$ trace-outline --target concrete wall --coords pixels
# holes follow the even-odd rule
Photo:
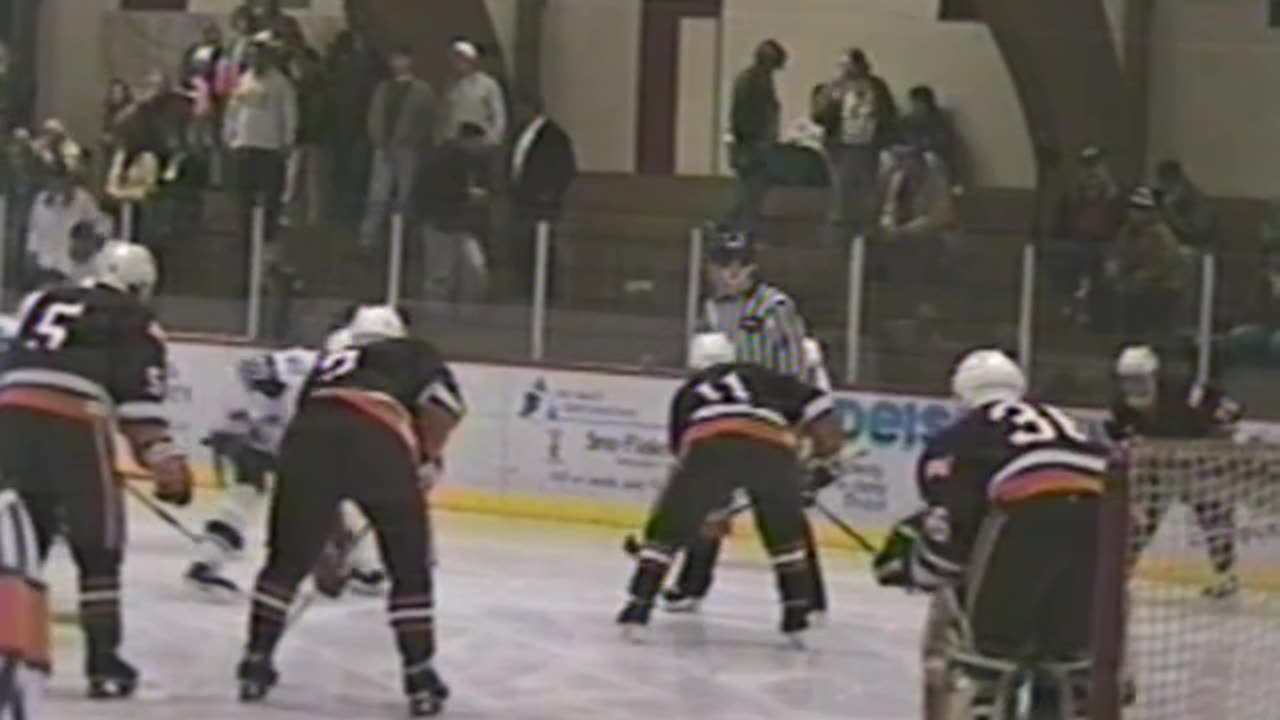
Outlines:
[[[792,118],[806,114],[811,86],[833,76],[841,51],[855,45],[867,50],[877,70],[901,99],[909,87],[922,82],[934,86],[944,104],[951,108],[974,161],[978,183],[995,186],[1027,187],[1034,178],[1033,152],[1012,81],[986,27],[978,23],[942,23],[936,20],[937,0],[789,0],[725,0],[724,101],[735,73],[747,64],[758,41],[772,36],[786,46],[792,59],[779,78],[785,117]]]
[[[633,171],[635,166],[636,105],[640,33],[641,3],[635,0],[550,0],[544,22],[543,89],[549,109],[574,138],[582,168],[589,171]]]
[[[1195,179],[1210,193],[1258,197],[1280,196],[1280,159],[1277,155],[1280,105],[1280,30],[1267,28],[1265,0],[1158,0],[1155,4],[1151,71],[1150,146],[1153,163],[1168,155],[1182,159]]]

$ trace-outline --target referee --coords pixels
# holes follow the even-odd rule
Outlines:
[[[815,364],[812,352],[806,353],[806,328],[793,300],[787,293],[757,279],[755,249],[750,235],[709,224],[704,231],[707,248],[707,264],[711,295],[704,305],[703,332],[719,332],[728,336],[736,349],[735,361],[755,364],[814,383],[815,375],[826,376],[819,359]],[[701,537],[685,549],[684,561],[673,586],[663,593],[666,609],[672,612],[692,612],[697,610],[710,587],[723,536],[729,530],[731,518],[727,512],[732,502],[732,497],[725,499],[725,507],[708,518]],[[811,529],[806,522],[807,552],[814,580],[811,608],[815,612],[826,612],[825,590]]]

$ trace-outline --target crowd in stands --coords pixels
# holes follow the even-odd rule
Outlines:
[[[322,51],[312,45],[299,23],[274,0],[247,0],[225,22],[209,22],[172,69],[154,69],[138,80],[112,79],[103,100],[101,134],[96,140],[71,138],[60,120],[45,120],[36,133],[14,129],[8,149],[9,237],[27,238],[20,258],[14,258],[24,288],[75,275],[71,229],[84,236],[91,227],[100,242],[114,235],[146,244],[161,258],[201,228],[207,192],[220,189],[235,197],[241,247],[246,253],[256,228],[262,231],[269,271],[287,278],[292,271],[277,239],[294,223],[347,227],[354,248],[369,258],[388,248],[393,216],[402,216],[406,242],[420,241],[427,264],[422,291],[429,299],[478,298],[485,296],[495,259],[501,267],[504,291],[527,291],[533,256],[531,222],[555,219],[578,166],[566,131],[545,115],[536,93],[503,87],[485,65],[493,62],[479,45],[461,38],[446,48],[451,75],[446,87],[436,88],[415,74],[413,53],[405,48],[378,49],[361,34],[345,29]]]

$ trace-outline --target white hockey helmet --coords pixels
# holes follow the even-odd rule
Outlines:
[[[1117,357],[1114,370],[1120,392],[1126,403],[1134,407],[1149,407],[1155,403],[1157,392],[1157,378],[1160,368],[1160,358],[1151,347],[1144,345],[1124,347]]]
[[[997,401],[1017,401],[1023,398],[1028,387],[1025,374],[1016,362],[1003,352],[995,349],[977,349],[966,354],[955,367],[951,381],[953,393],[964,406],[971,408]]]
[[[688,366],[695,370],[702,370],[720,364],[732,362],[736,356],[736,352],[732,342],[726,334],[717,332],[696,334],[689,347]]]
[[[329,353],[333,353],[343,349],[352,345],[352,334],[349,328],[343,327],[330,333],[324,340],[323,347],[324,352]]]
[[[110,241],[100,250],[95,259],[96,270],[95,279],[100,283],[144,299],[149,297],[158,279],[158,272],[153,255],[145,246],[118,241]]]
[[[369,305],[358,307],[346,329],[350,334],[349,345],[360,346],[383,340],[407,337],[408,333],[405,323],[400,314],[394,307],[387,305]]]

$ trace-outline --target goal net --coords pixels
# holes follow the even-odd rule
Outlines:
[[[1139,720],[1255,720],[1280,718],[1280,446],[1208,441],[1150,441],[1137,444],[1116,467],[1115,484],[1104,515],[1095,653],[1104,670],[1109,660],[1119,679],[1112,688],[1120,706],[1096,715]],[[1119,545],[1128,553],[1110,552]]]

